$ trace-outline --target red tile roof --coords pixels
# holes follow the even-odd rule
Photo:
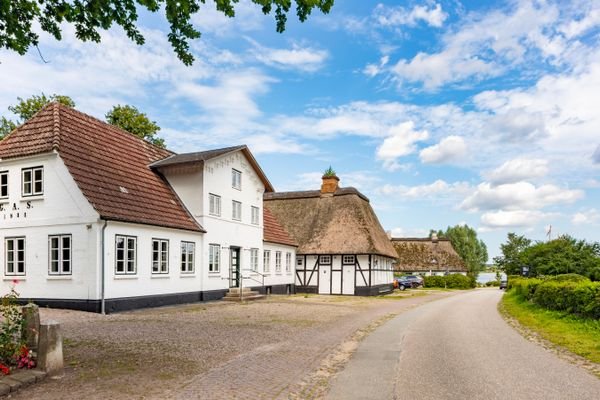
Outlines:
[[[278,222],[270,211],[265,207],[263,209],[264,241],[273,243],[286,245],[293,246],[297,247],[297,245],[291,238],[288,234]]]
[[[54,150],[58,152],[81,191],[103,219],[204,232],[204,230],[190,214],[164,178],[150,169],[148,165],[174,154],[167,150],[159,148],[130,133],[58,103],[51,103],[0,142],[0,159],[14,158],[49,152]]]

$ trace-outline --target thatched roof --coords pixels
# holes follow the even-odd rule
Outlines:
[[[433,240],[429,238],[392,238],[391,242],[397,253],[398,259],[396,265],[396,269],[402,271],[428,271],[432,270],[437,271],[466,272],[467,269],[463,260],[456,252],[449,239],[441,239]]]
[[[264,193],[264,204],[299,245],[297,252],[301,254],[373,254],[396,258],[396,253],[369,203],[369,199],[353,188],[340,188],[332,195],[322,197],[319,190],[311,191],[276,193]]]

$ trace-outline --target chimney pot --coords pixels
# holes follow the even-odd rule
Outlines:
[[[331,196],[335,193],[338,188],[339,179],[337,176],[333,175],[324,175],[322,178],[321,195],[327,196]]]

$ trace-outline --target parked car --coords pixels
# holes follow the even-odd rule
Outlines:
[[[501,280],[499,287],[499,289],[507,289],[507,280]]]
[[[413,282],[409,280],[404,276],[400,277],[394,278],[394,288],[401,289],[399,290],[404,290],[408,288],[412,288],[413,286]]]
[[[415,288],[424,286],[423,285],[424,280],[422,277],[414,275],[410,275],[403,277],[408,281],[412,283],[411,287]]]

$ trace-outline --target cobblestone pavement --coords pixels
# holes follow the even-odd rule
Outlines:
[[[322,367],[324,360],[359,330],[382,318],[448,295],[452,292],[434,292],[406,291],[400,297],[368,298],[333,296],[273,296],[268,300],[244,305],[221,302],[203,303],[138,311],[105,316],[66,310],[42,309],[42,319],[55,319],[61,323],[65,340],[65,376],[58,380],[50,379],[20,391],[12,399],[208,399],[263,399],[318,398],[322,390],[313,390],[313,386],[324,385],[323,379],[310,379]]]

